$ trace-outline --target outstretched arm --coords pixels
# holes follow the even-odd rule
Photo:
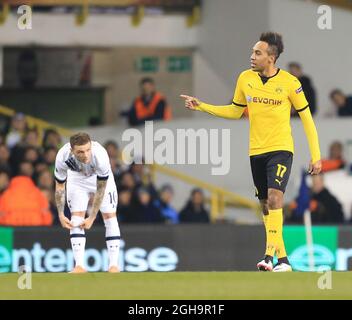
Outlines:
[[[322,165],[321,164],[321,158],[319,142],[317,131],[310,110],[308,106],[301,110],[297,110],[303,124],[305,133],[307,138],[311,155],[311,162],[309,168],[309,173],[314,174],[319,174],[321,170]]]
[[[242,115],[246,106],[247,105],[238,105],[234,104],[230,105],[218,106],[207,104],[201,101],[194,97],[185,95],[180,96],[185,99],[185,104],[186,108],[193,110],[201,111],[206,112],[215,116],[216,116],[228,119],[239,119]]]

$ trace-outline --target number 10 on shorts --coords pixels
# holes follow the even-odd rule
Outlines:
[[[117,202],[117,193],[115,190],[114,192],[110,192],[108,193],[110,200],[110,204],[111,204],[115,206],[116,206]]]

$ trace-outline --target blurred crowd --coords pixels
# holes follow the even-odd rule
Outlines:
[[[55,189],[54,172],[56,155],[63,142],[59,133],[54,129],[49,129],[41,134],[34,128],[29,128],[25,116],[21,113],[17,113],[6,121],[0,120],[0,225],[23,226],[46,226],[59,224],[54,195]],[[191,191],[181,210],[176,210],[173,206],[175,191],[172,184],[166,184],[157,189],[153,183],[149,166],[143,164],[143,158],[128,165],[124,164],[121,160],[121,152],[115,141],[107,141],[103,144],[108,153],[118,192],[119,203],[118,208],[118,218],[121,223],[165,223],[169,224],[188,223],[210,223],[204,192],[200,189],[196,188]],[[301,187],[295,200],[285,206],[286,222],[303,223],[303,208],[302,204],[305,200],[312,216],[312,223],[337,223],[352,222],[344,217],[352,216],[352,207],[350,213],[346,214],[338,198],[327,187],[324,180],[324,174],[344,169],[346,164],[342,142],[336,141],[330,145],[328,156],[322,160],[322,174],[311,178],[311,183],[308,187],[306,180],[306,173],[302,175]],[[103,223],[102,219],[99,214],[96,224]],[[70,213],[66,206],[65,214],[69,217]]]
[[[303,90],[307,99],[312,115],[318,114],[318,106],[316,90],[310,77],[303,72],[303,68],[299,63],[295,62],[291,62],[288,66],[288,71],[293,75],[298,78],[302,85]],[[329,95],[331,101],[335,109],[330,111],[325,114],[325,116],[347,117],[352,116],[352,96],[349,96],[340,89],[336,88],[331,91]],[[292,117],[298,116],[298,113],[292,108]]]
[[[62,136],[54,129],[47,129],[41,137],[36,128],[29,128],[25,116],[21,113],[17,113],[13,117],[1,122],[0,149],[0,225],[23,226],[46,226],[59,224],[54,195],[55,189],[54,175],[56,154],[62,145]],[[118,219],[123,223],[169,223],[174,224],[188,222],[209,223],[209,213],[206,208],[204,194],[201,189],[193,189],[183,209],[179,212],[171,206],[175,191],[171,185],[164,185],[158,191],[152,182],[147,165],[134,163],[128,166],[122,164],[118,145],[113,141],[107,141],[104,145],[109,155],[111,165],[119,193]],[[70,216],[69,207],[65,208],[65,215]],[[100,215],[95,223],[103,223]]]
[[[334,193],[325,182],[325,178],[324,175],[338,173],[343,169],[347,172],[351,171],[351,168],[346,168],[347,164],[344,155],[344,151],[343,144],[339,141],[333,141],[329,148],[329,153],[327,157],[322,159],[322,171],[320,175],[310,176],[310,183],[309,185],[307,179],[309,175],[304,170],[302,173],[300,186],[297,197],[290,203],[286,205],[284,209],[286,222],[297,223],[303,223],[305,210],[309,210],[311,214],[311,221],[315,224],[329,224],[352,223],[352,207],[345,209],[350,212],[344,212],[344,207],[336,193],[336,189]],[[346,180],[346,175],[348,178],[348,174],[345,174],[340,182],[342,185]],[[343,185],[339,187],[344,187]]]

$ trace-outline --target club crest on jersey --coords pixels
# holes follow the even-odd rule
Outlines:
[[[299,87],[296,91],[295,89],[296,94],[298,94],[303,91],[302,85],[301,87]]]
[[[277,87],[275,90],[275,91],[277,94],[281,94],[283,91],[284,90],[280,87]]]

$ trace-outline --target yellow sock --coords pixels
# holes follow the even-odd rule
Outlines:
[[[266,255],[274,256],[275,252],[278,258],[286,257],[286,252],[284,243],[282,230],[283,230],[283,209],[276,209],[274,210],[269,210],[269,214],[267,217],[267,229],[266,227],[267,240]]]
[[[268,239],[268,216],[269,216],[268,214],[266,215],[263,214],[263,220],[265,228],[266,236],[266,247],[267,249]]]
[[[276,252],[277,258],[279,259],[287,256],[283,235],[283,209],[279,209],[280,214],[279,215],[279,231],[278,236],[279,234],[279,240]]]

